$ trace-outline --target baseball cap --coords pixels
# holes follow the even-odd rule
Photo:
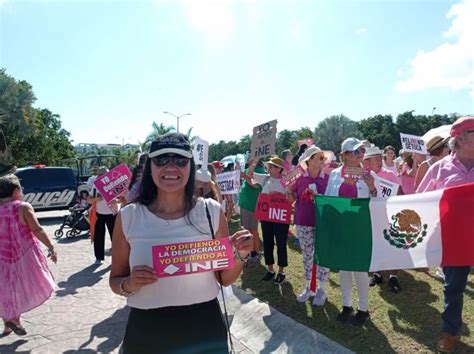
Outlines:
[[[171,153],[183,156],[189,158],[193,157],[191,146],[188,139],[184,134],[178,133],[169,133],[162,135],[158,136],[157,139],[152,142],[148,156],[151,158],[164,154],[168,154]]]
[[[472,129],[474,129],[474,116],[465,116],[467,117],[462,117],[457,119],[452,125],[450,133],[451,137],[455,137],[462,133],[463,132]]]
[[[356,138],[351,137],[344,140],[341,145],[341,152],[343,153],[349,151],[351,152],[357,150],[359,147],[364,146],[364,143],[358,139]]]

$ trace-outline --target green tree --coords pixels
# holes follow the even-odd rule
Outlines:
[[[330,116],[319,123],[315,130],[314,137],[316,145],[323,149],[332,151],[336,153],[340,152],[341,142],[348,137],[360,137],[360,134],[357,128],[357,122],[353,121],[342,114]]]
[[[400,140],[399,131],[397,125],[395,124],[391,115],[376,115],[376,116],[361,120],[358,124],[358,130],[360,133],[362,138],[366,139],[380,148],[383,149],[385,146],[390,145],[394,146],[398,150],[400,147]]]

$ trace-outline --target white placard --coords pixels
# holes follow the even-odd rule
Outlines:
[[[407,152],[410,152],[422,154],[427,154],[427,151],[425,143],[422,137],[408,134],[400,133],[400,136],[402,145],[402,149]]]
[[[276,145],[277,137],[276,139],[277,127],[277,120],[272,120],[274,121],[267,122],[253,128],[253,133],[251,147],[251,159],[259,158],[263,158],[269,156],[274,155],[276,151]]]
[[[377,188],[378,186],[378,192],[377,197],[381,197],[385,199],[390,198],[388,197],[396,196],[398,193],[399,185],[395,183],[385,179],[378,177],[377,176],[378,183]]]
[[[216,175],[217,184],[220,190],[222,195],[231,194],[238,194],[240,190],[240,175],[241,171],[234,171],[230,172],[226,172],[221,174]]]
[[[195,138],[194,142],[193,153],[194,160],[196,165],[201,165],[201,170],[206,171],[207,171],[208,160],[209,144],[208,142],[204,140],[199,138]]]

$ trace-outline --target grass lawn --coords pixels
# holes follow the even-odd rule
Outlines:
[[[287,281],[280,286],[260,280],[267,270],[263,262],[254,266],[246,266],[236,284],[249,294],[254,296],[267,303],[286,315],[356,352],[361,353],[371,352],[388,353],[436,352],[436,339],[440,333],[441,317],[443,306],[442,282],[433,277],[434,271],[401,271],[399,277],[402,290],[399,294],[391,293],[386,282],[381,286],[370,288],[369,297],[369,310],[372,318],[360,329],[347,324],[340,324],[334,320],[341,307],[341,298],[338,273],[332,272],[327,288],[328,300],[323,307],[312,306],[310,301],[304,304],[298,303],[295,296],[305,288],[301,253],[294,243],[294,237],[289,237],[288,250],[289,266],[286,270]],[[474,353],[474,273],[472,270],[464,297],[462,342],[454,353]],[[238,220],[234,218],[230,225],[231,234],[240,227]],[[355,308],[357,296],[354,284],[353,301]]]

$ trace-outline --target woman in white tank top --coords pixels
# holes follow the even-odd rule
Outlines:
[[[229,237],[233,245],[236,262],[234,268],[219,272],[206,272],[158,279],[153,268],[152,246],[206,240],[228,237],[228,229],[225,217],[218,203],[212,200],[194,197],[195,169],[191,147],[187,138],[180,133],[170,133],[159,137],[151,145],[149,156],[145,165],[139,195],[136,203],[131,203],[121,210],[114,229],[110,286],[115,293],[127,296],[127,303],[131,308],[123,345],[123,353],[161,353],[228,352],[226,327],[216,298],[219,290],[218,282],[225,286],[233,283],[240,273],[252,247],[252,235],[245,229]]]

